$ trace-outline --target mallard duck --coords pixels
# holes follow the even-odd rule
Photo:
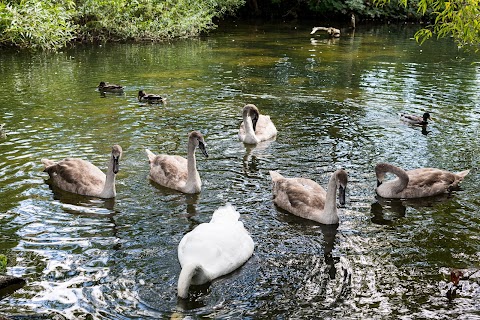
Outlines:
[[[45,167],[44,172],[48,173],[53,184],[59,188],[66,191],[82,195],[104,198],[112,198],[116,196],[115,181],[115,177],[119,170],[119,163],[122,153],[122,148],[118,144],[112,147],[111,155],[105,175],[98,167],[87,161],[75,158],[67,158],[57,163],[48,159],[41,160]]]
[[[256,144],[262,141],[268,140],[274,138],[277,134],[277,130],[270,118],[270,116],[264,115],[260,115],[258,108],[252,104],[248,104],[244,106],[242,115],[243,117],[243,121],[240,126],[238,136],[239,140],[247,144]]]
[[[254,249],[254,242],[247,230],[244,227],[243,223],[239,221],[240,215],[230,203],[225,206],[219,207],[213,214],[211,221],[208,223],[202,223],[183,237],[178,246],[178,258],[182,268],[179,277],[177,291],[178,296],[182,298],[187,298],[190,285],[199,285],[207,283],[219,277],[230,273],[238,268],[242,265],[252,256]]]
[[[285,210],[293,214],[303,218],[316,221],[323,224],[336,224],[340,221],[337,213],[336,194],[338,188],[339,197],[339,201],[341,205],[345,204],[345,192],[348,178],[346,173],[343,169],[339,169],[332,174],[327,187],[327,191],[314,181],[306,178],[285,178],[279,173],[274,171],[270,171],[270,175],[273,183],[273,200],[276,205]]]
[[[149,161],[150,167],[150,179],[159,184],[160,185],[186,193],[191,194],[200,192],[202,183],[196,167],[195,151],[197,147],[201,150],[205,157],[209,157],[206,148],[206,144],[202,134],[197,131],[193,131],[189,134],[188,145],[188,152],[187,159],[177,155],[155,155],[147,148],[146,151]]]
[[[160,95],[150,94],[145,93],[142,89],[138,93],[138,101],[143,102],[151,103],[152,104],[165,103],[166,101],[166,99],[161,97]]]
[[[103,93],[107,92],[114,93],[123,93],[124,87],[120,85],[112,84],[101,81],[98,87],[98,90]]]
[[[432,118],[428,112],[426,112],[422,115],[424,116],[411,115],[407,114],[400,114],[400,119],[403,121],[413,125],[426,125],[428,124],[428,120]]]
[[[455,189],[464,178],[468,174],[470,170],[454,173],[448,171],[435,168],[420,168],[406,171],[399,167],[386,163],[378,163],[375,168],[377,183],[376,193],[383,198],[405,198],[403,199],[428,197],[443,194]],[[384,182],[385,174],[390,173],[394,174],[398,177],[390,181]]]

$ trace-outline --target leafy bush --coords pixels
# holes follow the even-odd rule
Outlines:
[[[27,0],[0,2],[0,44],[21,47],[48,49],[59,49],[75,39],[84,41],[129,40],[164,40],[173,38],[194,36],[215,27],[211,19],[234,11],[243,4],[245,0],[131,0],[49,0],[45,1]]]
[[[432,23],[417,31],[414,37],[420,44],[429,39],[435,34],[438,38],[447,37],[452,37],[459,47],[463,47],[467,50],[473,49],[478,52],[480,49],[480,8],[478,0],[453,0],[449,1],[439,0],[419,0],[416,4],[418,14],[424,15],[432,17]],[[374,0],[374,3],[382,5],[389,4],[390,0]],[[397,0],[405,7],[410,6],[409,0]]]
[[[418,19],[421,15],[417,13],[417,0],[410,0],[407,6],[399,3],[405,0],[375,0],[371,1],[365,0],[250,0],[249,5],[251,1],[257,5],[242,9],[242,14],[247,15],[253,10],[257,15],[261,15],[267,17],[273,17],[284,18],[288,16],[295,18],[304,18],[321,17],[325,19],[349,19],[351,14],[353,13],[362,20],[365,19],[380,19],[397,20]],[[376,5],[375,1],[382,1],[382,6]]]
[[[103,39],[124,40],[130,39],[139,40],[163,40],[173,38],[193,36],[214,27],[212,19],[233,11],[245,2],[241,0],[212,0],[208,1],[188,0],[108,0],[104,1],[92,0],[85,0],[78,6],[77,23],[81,25],[79,34],[85,40]]]
[[[57,49],[64,46],[75,37],[76,28],[71,21],[73,13],[74,1],[43,1],[27,0],[23,1],[6,3],[0,3],[0,43],[23,47],[50,49]]]

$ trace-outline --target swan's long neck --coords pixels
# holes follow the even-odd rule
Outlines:
[[[196,193],[201,191],[201,179],[196,167],[196,163],[195,150],[196,148],[193,141],[189,141],[188,148],[187,163],[187,167],[188,175],[185,187],[186,192],[192,192]]]
[[[186,264],[181,270],[177,286],[177,295],[182,298],[187,298],[190,285],[191,285],[192,279],[195,274],[196,270],[196,266],[192,264]]]
[[[258,138],[257,138],[255,133],[251,116],[249,114],[245,114],[244,117],[245,137],[244,142],[250,144],[255,144],[258,142]]]
[[[111,157],[108,166],[106,174],[106,179],[104,187],[99,197],[104,198],[112,198],[116,196],[115,179],[116,174],[114,173],[115,161],[114,157],[112,155]]]
[[[386,171],[395,174],[398,178],[391,181],[389,181],[389,185],[392,191],[396,193],[400,192],[407,187],[409,180],[408,173],[407,175],[406,171],[398,167],[394,166],[389,166]]]
[[[322,223],[329,224],[333,224],[338,223],[339,217],[338,219],[337,210],[336,198],[337,188],[337,178],[335,174],[330,178],[327,188],[327,192],[325,202],[324,212],[324,216],[322,220],[327,222]]]
[[[188,298],[189,287],[193,284],[202,284],[211,280],[207,277],[203,269],[200,265],[193,263],[188,263],[183,266],[179,276],[177,287],[177,295],[182,298]]]

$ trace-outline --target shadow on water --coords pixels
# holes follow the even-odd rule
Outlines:
[[[284,222],[292,226],[300,228],[300,232],[306,232],[305,228],[313,230],[312,231],[320,229],[323,239],[321,246],[315,249],[323,256],[324,267],[323,272],[330,280],[334,280],[338,276],[336,264],[341,260],[337,257],[334,257],[333,254],[336,238],[338,231],[338,224],[327,225],[323,224],[296,216],[279,207],[275,206],[276,210],[280,213],[279,220]],[[323,287],[326,288],[327,286],[328,279],[324,278],[323,281]],[[316,237],[318,233],[314,232],[314,236]]]
[[[403,204],[401,200],[395,199],[384,199],[377,196],[377,201],[371,204],[371,213],[374,215],[371,219],[372,222],[379,225],[390,225],[394,224],[396,220],[405,217],[406,213],[406,208]]]
[[[66,212],[73,214],[81,214],[86,216],[113,217],[117,213],[115,210],[115,198],[105,199],[94,197],[80,195],[63,190],[53,184],[51,179],[44,180],[49,186],[50,190],[52,190],[54,199],[68,206],[63,206]]]
[[[243,172],[247,178],[254,174],[258,173],[262,156],[269,156],[270,154],[268,150],[271,144],[275,139],[270,140],[261,142],[256,145],[244,144],[245,148],[245,153],[243,157],[242,166]]]
[[[201,285],[194,285],[190,286],[189,290],[189,294],[188,298],[183,298],[177,297],[177,309],[180,311],[188,311],[202,308],[208,306],[204,298],[208,295],[211,283],[211,282]],[[223,276],[225,277],[231,276],[229,275]],[[220,280],[220,278],[216,280]]]
[[[115,208],[115,198],[104,199],[100,198],[80,195],[63,190],[53,184],[50,178],[45,181],[49,186],[53,193],[53,198],[58,201],[63,211],[69,214],[82,216],[82,217],[98,219],[99,218],[107,218],[111,225],[112,232],[111,236],[118,239],[119,228],[115,219],[115,217],[119,212]],[[115,243],[112,248],[116,250],[120,248],[120,243]]]
[[[329,274],[331,279],[334,279],[336,271],[333,263],[338,262],[338,259],[332,257],[332,252],[334,248],[335,241],[338,230],[338,224],[327,225],[318,223],[318,222],[302,218],[294,215],[283,209],[279,207],[275,206],[275,207],[279,214],[279,220],[295,227],[299,227],[303,230],[306,228],[310,228],[313,230],[320,229],[323,236],[322,247],[317,249],[322,252],[326,264],[330,266]]]
[[[247,145],[246,144],[246,149],[245,154],[243,157],[243,172],[247,178],[250,174],[258,172],[259,168],[259,163],[258,159],[256,155],[252,154],[254,149],[255,149],[255,146]]]
[[[422,125],[421,128],[421,132],[423,135],[427,135],[432,132],[431,130],[427,130],[427,125]]]
[[[371,204],[372,222],[379,225],[392,225],[402,218],[406,216],[408,206],[416,209],[429,207],[433,207],[439,203],[445,202],[452,198],[452,194],[446,193],[445,194],[429,197],[413,199],[389,199],[376,196],[376,201]]]
[[[16,277],[0,275],[0,300],[4,297],[11,294],[17,290],[23,287],[26,283],[24,279]]]
[[[150,179],[149,180],[150,185],[155,188],[156,192],[163,197],[172,197],[176,200],[181,200],[182,198],[185,205],[186,203],[186,214],[181,215],[187,218],[191,219],[198,214],[197,206],[201,197],[201,193],[191,194],[186,194],[176,190],[171,189],[161,185]]]

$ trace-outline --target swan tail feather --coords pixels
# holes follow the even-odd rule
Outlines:
[[[156,158],[155,154],[148,149],[145,149],[145,151],[148,157],[150,163],[151,162],[155,159],[155,156]]]
[[[269,171],[272,181],[274,182],[278,180],[283,178],[283,176],[279,173],[275,171]]]
[[[470,172],[470,169],[466,170],[456,173],[456,175],[460,176],[460,179],[463,180],[466,175]]]
[[[240,216],[240,214],[232,204],[228,203],[224,206],[222,206],[215,210],[212,216],[211,222],[213,223],[218,222],[222,222],[235,223],[239,220]]]
[[[41,162],[44,164],[45,168],[44,172],[47,172],[47,169],[52,166],[56,164],[54,161],[47,159],[41,159]]]
[[[188,296],[189,288],[192,282],[193,277],[198,273],[201,268],[200,266],[192,263],[189,263],[184,266],[183,266],[181,271],[179,277],[177,288],[177,293],[178,297],[186,299]]]

